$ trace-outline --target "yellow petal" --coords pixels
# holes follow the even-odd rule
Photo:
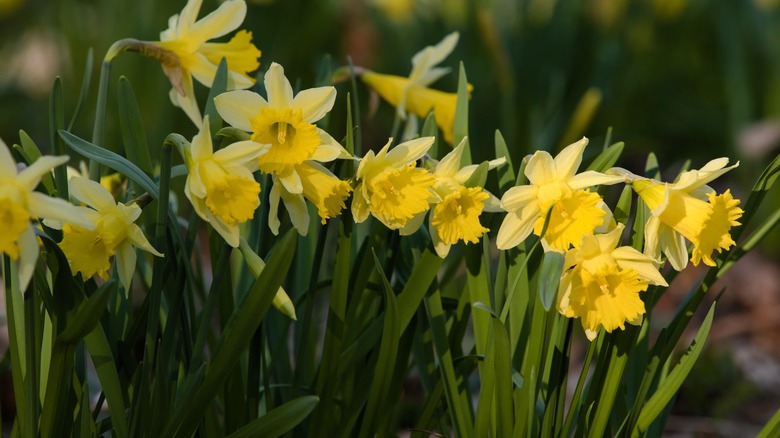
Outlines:
[[[101,184],[83,177],[75,177],[69,180],[69,187],[71,195],[83,203],[92,207],[99,211],[107,210],[116,206],[116,202],[113,197]]]
[[[539,186],[555,181],[556,172],[555,163],[551,155],[545,151],[536,151],[528,161],[525,171],[525,174],[531,184]]]
[[[588,139],[584,137],[582,139],[568,146],[559,152],[557,156],[554,158],[556,179],[561,180],[565,180],[574,176],[581,163],[583,152],[588,143]]]
[[[302,118],[307,123],[314,123],[324,117],[326,113],[330,111],[335,103],[336,95],[336,87],[328,86],[303,90],[296,95],[292,102],[291,107],[302,111]]]
[[[202,43],[208,40],[220,37],[234,30],[240,26],[244,19],[246,14],[246,3],[242,0],[227,0],[211,13],[197,21],[189,28],[185,37],[190,40]]]
[[[268,106],[267,101],[257,93],[246,90],[227,91],[213,98],[217,110],[224,121],[237,128],[248,132],[252,131],[251,119],[259,113],[261,109]]]
[[[278,109],[291,108],[293,100],[293,90],[288,80],[285,76],[283,67],[277,63],[273,63],[265,75],[264,82],[268,98],[269,107]]]

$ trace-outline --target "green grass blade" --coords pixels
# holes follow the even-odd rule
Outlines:
[[[204,114],[209,117],[210,129],[212,137],[216,136],[218,131],[222,128],[222,119],[216,109],[214,98],[219,95],[227,91],[228,83],[228,71],[226,59],[223,57],[220,62],[216,71],[212,85],[207,99]]]
[[[74,124],[80,114],[81,109],[88,96],[92,78],[92,74],[94,61],[93,49],[91,46],[87,51],[81,87],[78,99],[75,106],[71,119],[66,130],[71,131]]]
[[[688,350],[680,359],[678,365],[674,367],[665,380],[660,383],[655,393],[650,397],[642,408],[641,412],[632,432],[632,437],[642,436],[675,395],[690,372],[703,349],[712,324],[714,313],[715,303],[713,303]]]
[[[541,302],[545,310],[549,311],[552,307],[557,294],[564,263],[564,254],[556,251],[549,251],[544,253],[538,279],[538,291]]]
[[[457,95],[457,100],[454,119],[453,133],[453,146],[459,144],[463,138],[468,136],[469,95],[468,82],[464,65],[462,61],[459,65],[459,73]],[[462,163],[472,163],[470,145],[466,144],[463,152]]]
[[[62,82],[60,77],[57,77],[53,85],[50,97],[49,116],[50,143],[55,155],[64,155],[65,151],[62,143],[57,134],[58,130],[65,128],[64,115],[64,99],[62,89]],[[66,200],[69,198],[67,172],[65,166],[57,166],[54,170],[55,180],[57,191],[57,196]]]
[[[274,409],[228,436],[228,438],[247,438],[258,437],[275,438],[291,430],[308,416],[320,400],[315,396],[303,396],[290,401]]]
[[[757,436],[757,438],[770,438],[780,436],[780,409],[779,409],[764,426]]]
[[[129,161],[136,164],[146,175],[152,176],[154,171],[153,165],[147,140],[145,130],[133,88],[129,81],[126,77],[120,76],[118,83],[117,99],[120,128],[122,136],[125,152]]]
[[[618,142],[608,147],[595,158],[587,168],[586,170],[591,170],[600,172],[604,172],[615,165],[623,151],[624,147],[624,142]]]
[[[117,293],[116,287],[117,283],[112,279],[102,285],[84,302],[78,308],[75,315],[69,322],[57,338],[58,341],[69,343],[77,343],[94,329],[97,325],[106,309],[106,305],[111,295]]]
[[[513,186],[516,180],[516,176],[513,164],[512,165],[511,155],[503,136],[499,130],[496,130],[494,144],[495,142],[495,157],[499,158],[503,157],[507,160],[505,164],[496,168],[498,179],[499,189],[499,193],[503,193]]]
[[[444,260],[439,257],[430,249],[426,248],[418,262],[416,263],[413,271],[397,298],[397,304],[399,312],[400,332],[402,333],[410,323],[421,303],[425,295],[436,276]]]

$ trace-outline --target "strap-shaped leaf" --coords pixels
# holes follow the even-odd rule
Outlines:
[[[564,254],[554,251],[549,251],[544,254],[539,275],[539,282],[538,287],[540,299],[545,310],[549,311],[553,304],[557,293],[564,263]]]
[[[280,436],[293,428],[309,415],[319,401],[319,398],[315,396],[303,396],[290,401],[272,410],[265,415],[255,420],[228,436],[228,438],[246,438],[259,437],[274,438]]]

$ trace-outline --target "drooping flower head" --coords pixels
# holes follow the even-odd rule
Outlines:
[[[355,222],[362,223],[371,214],[392,230],[404,227],[409,220],[429,209],[429,202],[437,199],[437,195],[431,188],[435,180],[433,176],[424,169],[417,168],[415,162],[425,154],[433,143],[434,137],[424,137],[402,143],[390,150],[392,139],[376,154],[370,150],[360,161],[356,176],[358,182],[352,202],[352,211]]]
[[[257,158],[268,150],[268,146],[249,141],[239,141],[214,153],[207,116],[204,120],[199,133],[193,139],[191,146],[180,151],[189,170],[184,191],[199,216],[212,225],[228,244],[235,248],[239,243],[239,225],[252,218],[259,203],[260,186],[251,175],[257,168]]]
[[[545,219],[551,211],[550,218],[544,240],[551,249],[565,252],[571,246],[578,247],[583,235],[592,234],[596,228],[603,224],[606,212],[602,199],[597,193],[589,191],[588,187],[622,182],[624,177],[617,175],[606,175],[592,170],[576,174],[582,159],[583,151],[589,140],[583,139],[565,148],[553,159],[551,155],[544,151],[536,151],[528,162],[524,173],[531,184],[510,188],[501,199],[501,206],[508,212],[498,232],[497,245],[499,249],[508,249],[517,246],[533,232],[539,236],[543,230]]]
[[[366,70],[361,73],[361,79],[387,101],[395,106],[399,117],[405,118],[408,112],[424,118],[432,109],[446,142],[453,143],[453,134],[454,118],[457,99],[457,93],[448,93],[428,88],[428,86],[450,71],[450,68],[436,67],[454,50],[460,35],[454,31],[435,46],[428,46],[416,54],[412,59],[413,69],[408,77],[381,74]]]
[[[251,43],[252,33],[244,30],[240,31],[226,43],[210,43],[206,41],[223,36],[239,27],[246,16],[246,3],[242,0],[227,0],[215,11],[196,21],[203,0],[189,0],[180,14],[170,16],[168,28],[160,34],[160,41],[152,43],[174,54],[179,65],[171,66],[170,62],[164,62],[163,66],[173,85],[170,96],[174,105],[181,107],[197,126],[202,120],[199,108],[194,96],[192,77],[207,87],[211,87],[219,64],[222,58],[226,59],[228,71],[228,89],[244,89],[252,86],[256,81],[248,74],[258,68],[261,52]]]
[[[738,206],[740,201],[733,198],[730,189],[719,195],[706,184],[739,165],[728,166],[728,158],[719,158],[709,162],[699,170],[692,170],[681,173],[676,183],[664,183],[635,175],[623,169],[618,168],[612,169],[611,173],[623,175],[630,181],[633,188],[651,211],[651,216],[645,225],[645,244],[644,253],[657,259],[663,251],[674,269],[680,271],[687,265],[688,256],[685,238],[693,244],[693,250],[690,259],[696,267],[700,261],[709,266],[717,265],[712,258],[713,251],[721,252],[736,244],[730,236],[730,229],[740,224],[738,220],[744,212]]]
[[[608,332],[625,328],[625,322],[637,323],[645,312],[645,306],[638,293],[645,291],[650,284],[665,286],[669,285],[657,269],[658,262],[630,247],[624,246],[618,247],[624,227],[621,223],[609,233],[598,235],[587,234],[582,237],[581,244],[566,253],[563,273],[560,284],[558,308],[561,314],[571,318],[580,318],[587,337],[593,341],[600,326]]]
[[[466,187],[466,183],[479,166],[470,164],[461,168],[462,154],[468,139],[464,138],[461,143],[443,158],[430,172],[434,179],[433,190],[437,195],[433,202],[432,209],[429,219],[429,229],[434,248],[440,257],[446,257],[452,245],[460,241],[468,243],[477,243],[482,235],[490,230],[481,224],[479,218],[487,206],[489,211],[500,211],[498,199],[481,187]],[[416,231],[422,219],[409,222],[401,231],[402,236]],[[490,170],[506,162],[505,157],[489,161]]]
[[[280,223],[278,217],[278,206],[281,199],[290,214],[291,222],[301,236],[307,236],[309,221],[308,209],[304,199],[308,199],[317,209],[322,224],[326,224],[326,220],[340,215],[345,206],[345,200],[353,189],[348,182],[341,180],[315,161],[308,161],[298,165],[291,166],[290,169],[298,173],[302,186],[302,193],[290,193],[283,184],[279,182],[278,177],[274,174],[274,181],[271,189],[269,203],[269,226],[274,234],[278,234]]]
[[[51,197],[35,191],[43,175],[68,161],[68,156],[42,156],[28,167],[19,171],[6,144],[0,139],[0,231],[0,253],[8,255],[11,259],[18,262],[20,290],[25,290],[33,274],[39,247],[31,220],[47,218],[84,227],[91,230],[95,227],[83,210],[61,199]]]
[[[223,93],[215,98],[215,105],[220,115],[226,122],[235,127],[251,133],[251,140],[256,143],[269,145],[268,152],[258,157],[258,167],[263,173],[275,174],[288,192],[296,194],[302,193],[303,189],[300,177],[295,167],[309,160],[326,162],[350,156],[342,146],[329,135],[314,125],[332,109],[336,96],[335,87],[320,87],[304,90],[295,95],[281,65],[273,63],[263,79],[269,100],[254,92],[239,90]]]
[[[129,289],[136,264],[136,247],[159,257],[164,256],[153,248],[135,222],[141,213],[141,208],[135,204],[126,205],[115,201],[111,193],[99,183],[80,177],[74,177],[69,180],[69,189],[72,196],[77,200],[91,207],[85,213],[94,225],[93,230],[70,224],[60,224],[46,219],[45,223],[50,227],[63,229],[63,238],[59,246],[69,261],[74,274],[80,272],[84,278],[89,278],[96,274],[105,280],[108,276],[107,272],[111,265],[110,258],[116,254],[117,268],[120,280],[126,290]]]

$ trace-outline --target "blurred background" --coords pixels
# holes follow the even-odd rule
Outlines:
[[[408,75],[413,54],[457,29],[461,39],[454,53],[442,64],[454,70],[432,86],[448,92],[456,91],[458,63],[462,61],[473,89],[470,111],[470,138],[475,160],[492,158],[494,131],[500,129],[516,161],[536,149],[555,151],[585,134],[591,139],[590,155],[596,154],[612,128],[611,139],[627,143],[620,164],[640,174],[649,151],[656,154],[666,179],[673,179],[688,158],[696,169],[715,157],[728,156],[742,164],[716,183],[719,189],[729,188],[744,201],[761,170],[777,155],[780,142],[780,0],[594,0],[572,1],[538,0],[250,0],[243,28],[251,31],[262,54],[259,76],[273,61],[283,65],[295,88],[322,85],[322,73],[349,63],[387,74]],[[78,97],[89,49],[95,51],[90,94],[71,131],[86,139],[91,137],[100,62],[110,44],[122,37],[156,41],[171,15],[179,12],[186,1],[125,0],[0,0],[0,135],[8,144],[19,143],[19,130],[26,131],[44,151],[49,151],[48,100],[54,77],[62,77],[67,121]],[[780,405],[780,233],[776,229],[758,250],[746,257],[722,280],[726,290],[719,305],[707,352],[698,362],[675,405],[666,433],[670,436],[751,436]],[[168,99],[169,84],[157,62],[127,53],[114,60],[111,88],[123,74],[134,87],[150,145],[159,145],[170,131],[192,138],[197,128]],[[380,148],[389,136],[394,110],[359,84],[364,147]],[[660,327],[674,312],[697,271],[682,272],[659,305],[657,320]],[[113,92],[108,101],[106,147],[122,150]],[[341,83],[330,132],[335,138],[342,138],[348,83]],[[776,189],[759,217],[780,208]],[[217,0],[204,0],[200,17],[217,8]],[[197,84],[198,101],[203,103],[208,90]]]

